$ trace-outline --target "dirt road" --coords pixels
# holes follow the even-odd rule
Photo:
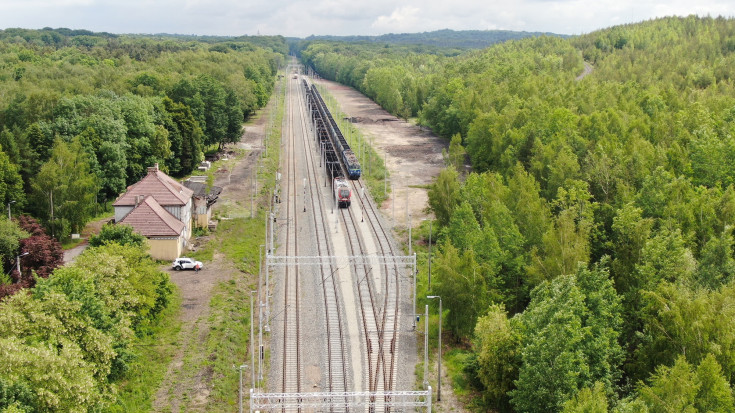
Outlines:
[[[198,273],[191,271],[172,271],[169,265],[164,268],[170,273],[171,279],[178,287],[182,298],[182,307],[180,315],[181,330],[177,339],[179,345],[162,383],[157,392],[153,405],[155,411],[175,412],[182,411],[206,411],[212,390],[212,369],[208,367],[205,359],[212,356],[206,353],[206,343],[210,330],[210,303],[214,289],[219,283],[228,281],[241,274],[230,260],[216,251],[212,260]],[[215,173],[215,185],[222,187],[223,191],[213,209],[219,214],[231,217],[246,210],[243,205],[250,205],[250,170],[255,167],[268,118],[262,112],[260,117],[245,126],[242,140],[232,148],[247,149],[247,154],[226,162],[226,166],[220,166]],[[207,237],[193,240],[194,247],[207,243]],[[198,369],[190,366],[204,366]],[[262,111],[268,113],[269,107]]]

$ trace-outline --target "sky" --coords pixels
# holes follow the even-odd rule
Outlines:
[[[505,30],[570,34],[582,34],[616,25],[643,21],[658,17],[691,15],[735,17],[735,0],[676,0],[660,1],[638,0],[333,0],[0,0],[0,29],[15,27],[38,29],[45,27],[79,29],[117,33],[159,33],[232,36],[247,35],[282,35],[292,37],[305,37],[311,35],[377,35],[389,33],[414,33],[444,29],[463,30]]]

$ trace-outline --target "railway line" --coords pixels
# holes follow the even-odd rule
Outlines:
[[[286,266],[282,280],[284,294],[282,303],[283,323],[283,335],[281,361],[283,368],[283,373],[281,379],[281,391],[285,393],[301,393],[301,375],[303,371],[301,360],[301,351],[300,296],[299,292],[300,282],[298,266]],[[294,125],[298,125],[293,121],[294,111],[291,99],[286,99],[286,104],[288,120],[287,125],[287,140],[285,148],[285,167],[284,172],[286,197],[285,198],[286,227],[285,236],[285,255],[298,255],[299,251],[298,235],[296,231],[299,225],[299,216],[296,212],[297,191],[296,176],[298,170],[295,153],[297,141],[295,138]],[[288,93],[292,93],[290,82]]]
[[[272,375],[277,381],[269,381],[268,390],[277,392],[278,401],[287,400],[290,394],[303,394],[314,391],[345,395],[340,403],[347,406],[355,402],[346,395],[352,392],[365,392],[374,395],[364,402],[368,411],[391,411],[392,402],[390,392],[395,390],[399,359],[397,351],[401,328],[401,274],[406,265],[383,257],[400,255],[373,202],[366,196],[362,182],[357,179],[348,181],[352,194],[352,207],[340,208],[331,187],[323,184],[327,169],[332,168],[329,177],[335,176],[334,168],[339,165],[343,176],[350,176],[348,170],[335,162],[336,153],[328,154],[324,147],[324,137],[317,126],[300,77],[289,77],[283,148],[281,189],[284,195],[277,209],[277,217],[272,224],[278,227],[278,247],[268,259],[275,261],[274,255],[284,257],[284,263],[274,274],[277,280],[273,312],[276,326],[272,340]],[[298,261],[304,257],[322,257],[317,264],[303,265]],[[278,409],[284,411],[303,411],[298,403]],[[321,336],[319,340],[303,339],[308,335]],[[333,119],[322,119],[323,124],[334,124]],[[349,256],[363,258],[345,260]]]
[[[353,264],[352,269],[355,279],[364,336],[363,343],[366,357],[364,361],[367,366],[365,377],[368,392],[383,392],[393,390],[396,362],[395,351],[399,328],[399,312],[400,282],[399,278],[400,270],[397,265],[389,265],[385,262],[381,265],[364,263],[360,265]],[[357,194],[357,206],[364,211],[359,220],[352,208],[338,209],[347,234],[345,238],[351,256],[374,254],[385,256],[398,255],[387,230],[378,215],[375,206],[368,198],[363,196],[365,188],[360,180],[353,180],[352,189],[353,194]],[[337,126],[330,115],[325,123],[333,128]],[[368,215],[366,228],[360,228],[359,223],[364,222],[364,215]],[[317,94],[316,99],[317,104],[324,105],[323,101],[317,91],[313,91]],[[323,105],[318,112],[323,114],[329,112]],[[342,174],[349,175],[348,171],[342,170]],[[343,141],[341,134],[336,135]],[[347,163],[342,166],[347,170]],[[372,245],[367,245],[368,238]],[[342,146],[347,146],[345,141]]]
[[[328,266],[319,266],[319,279],[324,301],[324,316],[326,331],[326,390],[333,392],[343,392],[350,388],[349,384],[347,354],[341,305],[340,292],[333,276],[338,269],[337,263],[333,263]],[[319,168],[315,167],[314,150],[304,150],[307,175],[305,179],[309,188],[315,189],[309,199],[312,218],[316,224],[315,228],[317,256],[332,256],[333,254],[329,239],[328,217],[318,199],[324,199],[325,195],[319,183]],[[306,104],[304,96],[297,81],[294,90],[299,104],[299,122],[303,131],[301,136],[304,147],[313,149],[307,132],[309,128],[304,115],[306,111]],[[305,197],[307,185],[304,185]]]

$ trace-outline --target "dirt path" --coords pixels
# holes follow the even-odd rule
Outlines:
[[[583,71],[580,75],[576,77],[575,81],[579,81],[581,80],[593,72],[593,66],[587,62],[585,60],[584,64],[584,68]]]
[[[156,394],[153,406],[156,412],[202,411],[206,408],[211,389],[212,370],[203,359],[214,356],[206,353],[206,342],[210,329],[208,320],[213,289],[221,282],[227,281],[240,273],[224,255],[215,253],[211,262],[207,262],[202,270],[198,273],[191,271],[174,271],[167,265],[164,269],[169,272],[172,280],[178,287],[182,298],[182,307],[180,317],[182,327],[177,339],[178,349]],[[249,177],[259,153],[261,139],[264,134],[267,117],[262,116],[246,126],[242,141],[236,144],[239,148],[250,149],[247,153],[234,161],[227,162],[227,166],[219,168],[215,173],[215,185],[223,188],[223,192],[214,207],[215,211],[229,211],[232,205],[249,203],[250,195]],[[207,238],[194,240],[194,245],[206,243]],[[197,369],[190,366],[206,366]]]
[[[112,219],[112,216],[89,222],[86,224],[80,235],[83,241],[74,247],[64,251],[64,264],[71,263],[88,247],[88,240],[91,236],[99,233],[103,225]]]

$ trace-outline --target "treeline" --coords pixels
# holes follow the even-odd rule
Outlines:
[[[205,150],[239,140],[243,121],[267,102],[273,89],[275,74],[285,55],[272,50],[286,50],[284,38],[223,38],[219,41],[201,42],[170,37],[123,36],[66,29],[45,29],[41,30],[7,29],[0,32],[0,116],[0,176],[4,185],[0,186],[0,202],[18,212],[23,211],[39,218],[50,234],[60,239],[80,230],[98,204],[110,201],[143,176],[147,167],[157,162],[163,171],[181,177],[191,172],[203,158]],[[270,44],[267,50],[260,44]]]
[[[382,46],[387,44],[394,45],[417,45],[435,47],[461,49],[476,49],[485,48],[497,43],[531,37],[536,37],[544,35],[566,37],[567,36],[550,33],[498,30],[462,30],[458,31],[447,29],[418,33],[393,33],[375,36],[309,36],[303,40],[310,42],[316,42],[331,41],[353,43],[378,43]]]
[[[117,402],[118,387],[128,379],[128,371],[136,359],[134,346],[155,327],[169,302],[173,288],[167,273],[161,272],[142,246],[145,239],[132,233],[128,228],[127,235],[111,234],[117,241],[125,240],[124,245],[103,241],[88,249],[73,264],[55,269],[51,277],[38,279],[36,286],[0,302],[0,412],[60,412],[125,411]]]
[[[429,51],[426,46],[393,46],[369,44],[353,44],[334,42],[306,42],[301,45],[303,49],[298,52],[303,62],[312,67],[323,77],[354,87],[375,101],[391,113],[404,118],[415,116],[426,101],[431,86],[430,79],[443,68],[450,56],[457,56],[462,52],[452,49],[435,48]]]
[[[316,44],[304,51],[309,63],[328,76],[353,73],[353,84],[364,90],[384,90],[386,82],[396,89],[395,102],[418,95],[417,109],[404,103],[421,121],[452,141],[446,168],[431,188],[429,198],[439,229],[433,291],[444,299],[447,326],[454,338],[473,346],[465,371],[482,396],[481,408],[523,412],[644,411],[732,411],[735,376],[735,318],[732,313],[735,296],[735,265],[733,229],[735,222],[735,19],[686,17],[666,18],[613,28],[570,39],[538,38],[510,42],[454,59],[427,56],[429,70],[417,63],[421,56],[383,56],[361,73],[350,70],[355,55]],[[475,172],[465,176],[458,172],[465,149]],[[593,72],[580,79],[584,60],[593,65]],[[366,76],[374,69],[385,76]]]

